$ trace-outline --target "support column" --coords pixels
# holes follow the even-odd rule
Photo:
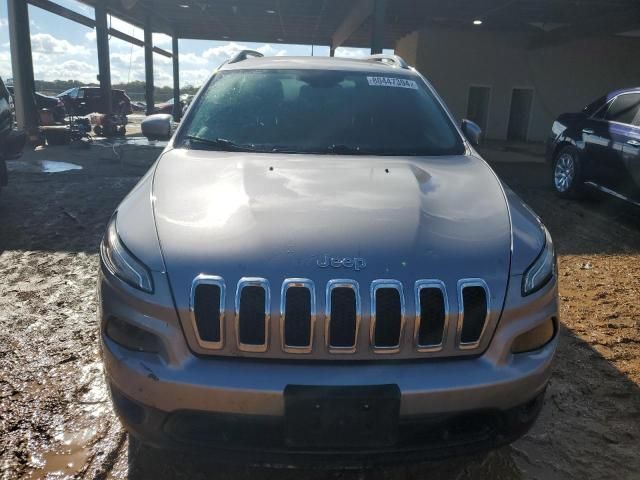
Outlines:
[[[27,0],[8,0],[8,16],[10,39],[10,48],[14,85],[15,107],[18,127],[26,132],[31,139],[37,138],[39,121],[34,93],[35,88],[28,9]]]
[[[385,26],[386,4],[386,0],[375,0],[372,23],[371,48],[371,54],[380,54],[383,50],[385,38]]]
[[[335,55],[335,50],[336,50],[334,46],[332,44],[330,47],[330,57],[334,57]]]
[[[182,115],[182,110],[180,102],[180,90],[179,67],[179,41],[178,37],[174,35],[172,38],[173,72],[173,92],[174,104],[173,113],[174,121],[179,122]]]
[[[99,113],[113,114],[112,87],[111,81],[109,43],[107,15],[107,11],[104,2],[97,2],[95,8],[96,34],[99,73],[98,77],[100,85],[101,94],[101,98],[104,99],[103,106],[104,111]]]
[[[145,66],[145,96],[147,107],[146,114],[150,115],[154,113],[154,86],[153,51],[153,43],[151,21],[148,16],[145,23],[144,36]]]

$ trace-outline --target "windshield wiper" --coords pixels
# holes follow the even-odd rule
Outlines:
[[[243,145],[237,144],[227,139],[221,138],[211,139],[207,139],[202,137],[191,135],[186,136],[190,143],[193,142],[208,146],[213,147],[217,150],[228,151],[251,152],[256,150],[252,145]]]

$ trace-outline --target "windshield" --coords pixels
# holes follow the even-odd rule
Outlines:
[[[394,155],[450,155],[464,153],[463,142],[444,110],[428,89],[417,79],[392,72],[384,75],[363,72],[268,70],[220,71],[207,87],[181,129],[177,145],[187,148],[220,149],[229,147],[268,152]]]
[[[58,97],[65,96],[75,97],[77,94],[77,90],[79,90],[75,87],[73,87],[57,95]]]
[[[606,96],[602,96],[593,102],[583,108],[582,112],[588,115],[592,115],[595,113],[602,107],[607,103],[608,97]]]

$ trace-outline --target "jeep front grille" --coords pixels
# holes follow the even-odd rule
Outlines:
[[[445,355],[466,352],[471,353],[481,348],[492,315],[489,287],[482,279],[462,279],[457,284],[455,300],[451,305],[446,284],[439,280],[418,280],[409,288],[396,280],[375,280],[367,287],[368,295],[360,297],[365,290],[355,280],[345,279],[329,280],[325,288],[317,289],[312,280],[298,278],[286,279],[279,290],[279,317],[272,326],[272,291],[268,280],[263,278],[243,278],[236,284],[234,300],[229,299],[224,279],[218,276],[200,275],[192,282],[190,316],[196,343],[204,351],[215,351],[222,355],[233,355],[242,352],[261,354],[276,358],[289,354],[312,354],[322,357],[353,353],[357,359],[394,353],[405,359],[416,353]],[[226,304],[236,307],[232,312]]]

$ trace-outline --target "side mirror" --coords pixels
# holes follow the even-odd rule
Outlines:
[[[168,114],[154,114],[146,118],[141,125],[142,134],[150,140],[169,140],[172,135],[172,116]]]
[[[472,121],[467,119],[462,120],[461,128],[463,133],[469,142],[474,146],[478,146],[481,140],[482,132],[481,128],[477,124]]]

